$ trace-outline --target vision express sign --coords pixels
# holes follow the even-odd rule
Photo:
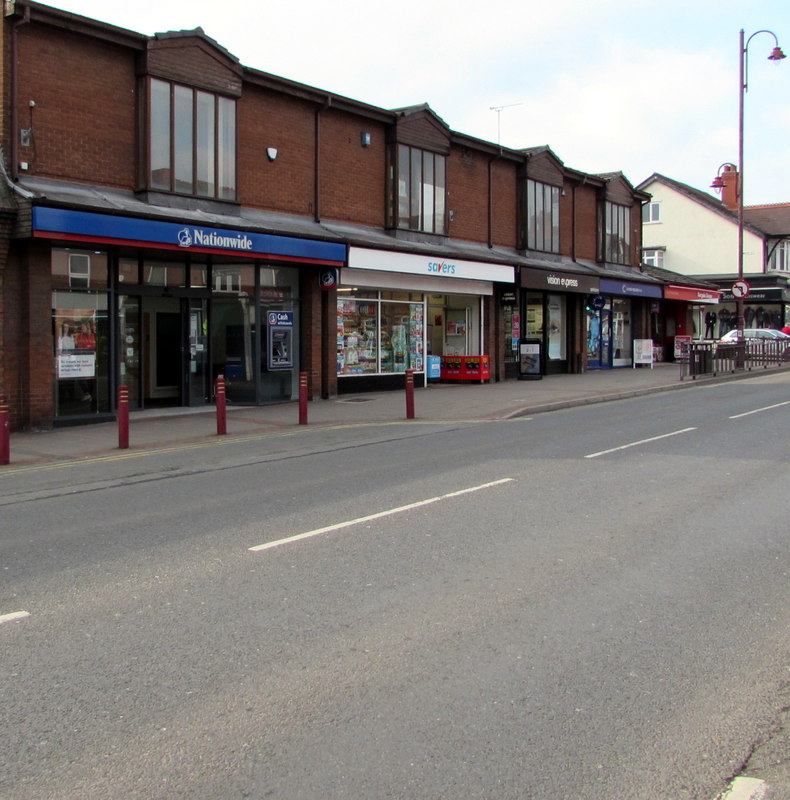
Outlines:
[[[598,277],[555,271],[548,271],[521,268],[521,286],[525,288],[556,291],[561,292],[573,292],[589,294],[599,294],[599,281]]]

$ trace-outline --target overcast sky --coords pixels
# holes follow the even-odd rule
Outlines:
[[[400,0],[396,3],[302,0],[55,0],[48,4],[145,34],[200,27],[245,65],[387,109],[426,103],[455,131],[514,148],[548,145],[567,166],[589,173],[621,171],[635,186],[656,171],[707,192],[720,164],[738,159],[739,32],[773,31],[790,56],[790,0],[662,0],[658,3],[617,0],[490,0],[480,3],[456,0]],[[775,40],[767,33],[754,35],[748,47],[749,88],[745,103],[744,195],[747,204],[790,202],[790,58],[780,62],[767,61]]]

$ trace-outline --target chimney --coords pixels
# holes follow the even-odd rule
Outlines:
[[[723,203],[730,211],[738,211],[739,185],[739,173],[734,165],[729,164],[724,166],[721,175],[723,186],[721,190],[721,198]]]

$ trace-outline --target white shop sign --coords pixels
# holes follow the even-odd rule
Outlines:
[[[351,247],[349,251],[348,266],[352,268],[412,274],[433,277],[513,283],[515,278],[515,272],[512,266],[471,261],[432,255],[427,256]]]

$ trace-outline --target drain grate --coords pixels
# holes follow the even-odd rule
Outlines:
[[[349,398],[336,401],[342,403],[360,403],[371,402],[373,398],[365,398],[359,397],[361,398]]]

